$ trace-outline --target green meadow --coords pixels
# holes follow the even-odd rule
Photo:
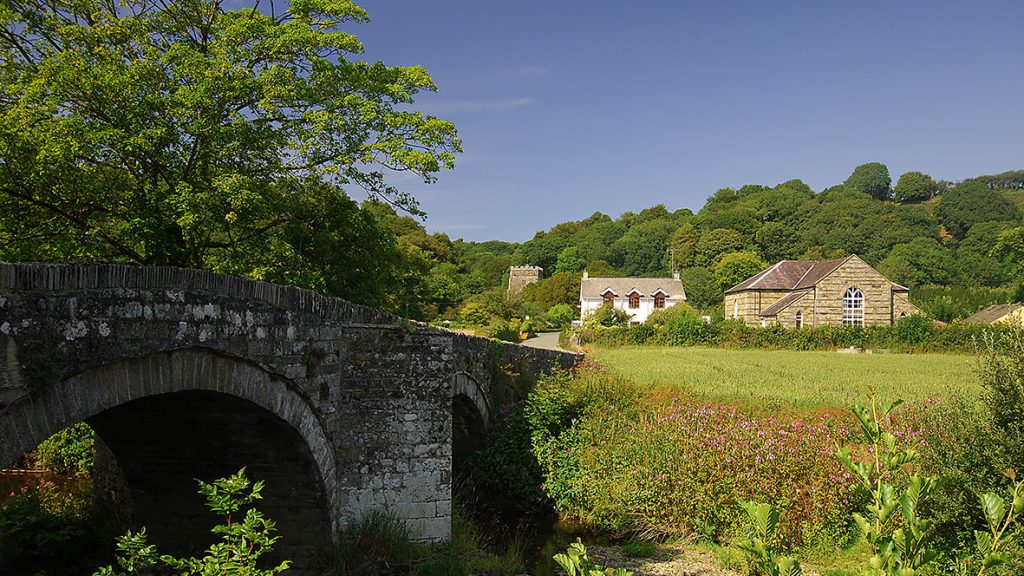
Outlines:
[[[846,354],[834,352],[705,348],[693,347],[622,347],[596,349],[596,358],[611,371],[646,386],[682,389],[702,398],[765,405],[803,407],[840,406],[863,401],[872,388],[881,401],[928,399],[932,397],[947,397],[956,393],[976,395],[981,389],[976,373],[978,357],[950,354]]]

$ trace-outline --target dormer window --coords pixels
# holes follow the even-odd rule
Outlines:
[[[665,308],[666,302],[666,298],[664,293],[658,292],[660,293],[655,294],[654,299],[654,309],[661,309]]]
[[[640,307],[640,295],[636,292],[634,292],[629,295],[629,308],[636,309]]]
[[[610,304],[614,304],[614,294],[610,289],[602,294],[603,299],[604,303]]]

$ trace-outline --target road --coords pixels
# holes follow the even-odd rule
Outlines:
[[[521,343],[522,345],[536,348],[560,351],[566,351],[558,346],[559,338],[559,332],[546,332],[542,333],[538,333],[535,337],[527,339]]]

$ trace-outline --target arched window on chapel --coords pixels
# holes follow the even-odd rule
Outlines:
[[[842,306],[842,326],[860,327],[864,327],[864,296],[862,291],[858,288],[854,287],[849,287],[844,294]]]

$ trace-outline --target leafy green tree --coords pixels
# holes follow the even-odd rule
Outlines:
[[[638,223],[631,227],[627,233],[615,243],[615,247],[623,253],[623,263],[621,269],[627,276],[640,276],[660,273],[664,274],[667,266],[668,244],[669,238],[676,228],[672,220],[656,219]]]
[[[586,267],[586,270],[591,277],[620,277],[624,275],[606,262],[602,260],[591,261]]]
[[[696,267],[682,269],[680,276],[687,298],[687,303],[700,310],[705,310],[721,302],[723,297],[722,289],[715,275],[708,268]]]
[[[553,326],[561,328],[568,327],[572,321],[578,317],[578,314],[574,307],[567,304],[557,304],[549,308],[545,316],[548,322]]]
[[[703,230],[711,230],[720,228],[733,230],[746,237],[752,237],[762,223],[762,217],[754,207],[748,206],[741,202],[736,202],[725,206],[712,209],[705,207],[699,214],[695,220],[696,225]]]
[[[574,246],[568,246],[559,253],[555,269],[555,272],[577,273],[583,270],[587,263],[585,259],[581,256],[578,248]]]
[[[581,285],[581,278],[580,274],[557,273],[539,282],[527,286],[524,290],[524,298],[541,306],[545,310],[557,304],[578,305]]]
[[[911,171],[901,175],[896,184],[893,190],[893,199],[899,203],[915,201],[926,200],[935,195],[938,191],[938,187],[936,183],[930,176],[921,172]]]
[[[973,224],[989,221],[1016,221],[1019,217],[1019,213],[1015,205],[1000,193],[979,182],[965,182],[942,195],[935,209],[935,215],[949,233],[958,239],[963,239]]]
[[[991,254],[1013,264],[1015,268],[1014,272],[1017,276],[1021,276],[1021,272],[1024,271],[1024,226],[1016,226],[1003,230],[997,234],[995,243],[991,250]]]
[[[714,268],[715,276],[723,290],[735,285],[765,269],[768,265],[756,253],[745,251],[725,254]]]
[[[889,200],[890,196],[891,177],[887,168],[883,163],[872,162],[857,166],[843,184],[848,187],[868,194],[878,200]]]
[[[672,235],[670,241],[670,246],[674,251],[675,265],[680,268],[694,265],[696,258],[696,250],[699,239],[699,233],[695,226],[691,223],[686,223],[679,227]]]
[[[5,3],[0,11],[0,175],[0,258],[87,261],[201,267],[275,281],[285,281],[348,296],[363,289],[350,284],[364,272],[376,281],[387,275],[365,256],[388,242],[344,195],[341,186],[353,186],[416,214],[416,200],[387,182],[387,171],[413,172],[429,183],[442,168],[451,168],[460,144],[452,123],[409,109],[416,94],[437,89],[422,67],[394,67],[357,61],[363,45],[346,28],[367,20],[367,13],[354,3],[317,0],[290,3],[269,15],[255,6],[232,10],[217,0],[161,2],[83,0],[52,3],[29,2]]]
[[[981,222],[972,226],[965,237],[956,247],[956,262],[961,280],[965,283],[974,286],[1000,286],[1009,281],[1019,260],[1008,254],[1001,254],[995,247],[999,245],[1000,235],[1014,227],[1008,222]]]
[[[707,267],[715,266],[723,255],[744,250],[748,245],[747,238],[735,230],[724,228],[717,228],[702,234],[698,243],[696,251],[696,261],[700,266]]]
[[[949,282],[953,277],[952,259],[949,252],[932,239],[918,238],[907,244],[900,244],[894,247],[889,256],[880,262],[877,267],[880,272],[896,282],[912,287],[920,286],[926,284],[943,284]]]
[[[766,222],[758,231],[755,236],[755,242],[761,253],[768,261],[773,262],[797,257],[800,253],[800,238],[792,226],[779,222]]]
[[[512,265],[530,265],[539,266],[549,271],[555,269],[559,253],[568,245],[567,239],[556,236],[543,231],[536,233],[532,239],[520,245],[512,255]]]

